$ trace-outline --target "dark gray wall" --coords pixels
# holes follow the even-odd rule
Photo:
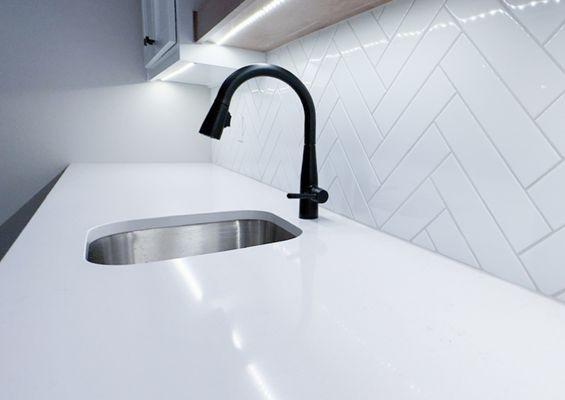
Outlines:
[[[169,162],[210,161],[210,144],[206,139],[194,134],[206,112],[209,96],[208,88],[160,82],[145,83],[141,41],[142,36],[140,0],[2,0],[0,23],[0,224],[14,223],[13,215],[72,162]],[[15,231],[2,225],[0,232],[6,242],[6,231]],[[29,212],[34,207],[28,207],[23,210]],[[14,220],[23,221],[22,215]]]

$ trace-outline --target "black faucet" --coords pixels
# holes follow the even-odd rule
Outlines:
[[[300,199],[299,217],[303,219],[316,219],[318,215],[318,204],[327,202],[329,196],[327,191],[318,187],[318,181],[315,144],[316,138],[316,124],[315,107],[311,95],[303,83],[293,74],[284,68],[270,64],[253,64],[239,69],[230,75],[223,83],[200,129],[200,133],[215,139],[220,139],[224,128],[230,126],[231,116],[229,108],[232,97],[237,88],[247,80],[260,76],[266,76],[276,78],[288,84],[298,95],[302,103],[305,115],[305,135],[300,184],[300,193],[288,194],[288,199]]]

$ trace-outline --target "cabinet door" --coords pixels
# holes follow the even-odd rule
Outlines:
[[[176,23],[175,0],[142,0],[143,27],[144,41],[144,57],[145,65],[148,69],[176,43]]]

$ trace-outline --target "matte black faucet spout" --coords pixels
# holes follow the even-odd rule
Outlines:
[[[254,64],[242,68],[231,74],[223,83],[201,127],[199,132],[215,139],[220,139],[224,128],[230,126],[231,116],[228,110],[233,95],[239,86],[248,80],[260,76],[266,76],[276,78],[288,84],[298,95],[303,106],[305,117],[305,133],[300,185],[300,193],[286,195],[291,199],[300,199],[299,216],[303,219],[314,219],[318,217],[318,204],[327,202],[328,192],[318,187],[318,181],[315,144],[316,140],[316,122],[315,107],[311,95],[305,86],[295,75],[283,68],[272,64]]]

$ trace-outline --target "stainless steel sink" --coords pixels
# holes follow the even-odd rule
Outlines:
[[[239,212],[184,216],[184,223],[180,221],[183,217],[177,217],[176,223],[172,224],[174,218],[161,219],[165,224],[159,226],[159,220],[146,220],[145,228],[142,220],[134,221],[135,228],[126,231],[124,223],[117,225],[118,232],[105,235],[89,242],[87,252],[87,260],[93,263],[107,265],[125,265],[159,261],[225,251],[289,240],[298,236],[302,232],[291,224],[272,214],[263,212],[243,211]],[[106,226],[101,231],[108,231],[110,227]],[[119,229],[119,225],[124,227]]]

